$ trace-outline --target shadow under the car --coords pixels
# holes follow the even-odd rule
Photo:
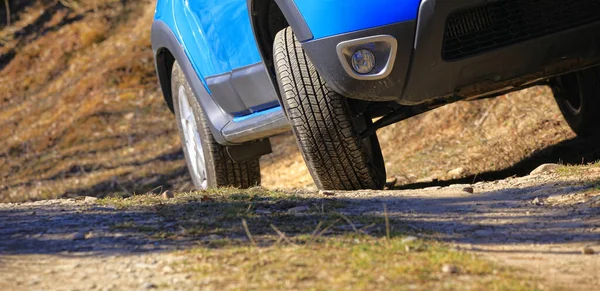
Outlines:
[[[270,225],[275,225],[292,240],[301,239],[311,235],[321,222],[328,226],[325,237],[343,237],[363,229],[365,235],[382,238],[386,236],[386,212],[389,219],[393,237],[412,235],[426,239],[483,246],[493,244],[529,245],[533,243],[548,244],[570,242],[588,243],[600,240],[598,216],[600,208],[595,206],[574,212],[570,207],[545,207],[529,203],[531,193],[550,186],[550,182],[528,187],[501,189],[472,195],[444,196],[415,193],[395,196],[373,195],[358,197],[339,195],[332,198],[313,197],[305,199],[297,195],[272,195],[266,192],[239,193],[219,201],[206,198],[199,192],[197,196],[189,196],[174,203],[161,203],[122,209],[111,205],[85,204],[74,207],[54,202],[0,210],[0,255],[35,254],[59,254],[67,256],[90,256],[170,251],[192,247],[209,248],[223,248],[250,244],[241,220],[246,219],[248,229],[261,246],[272,246],[277,236]],[[307,210],[299,214],[288,211],[303,205]],[[568,189],[558,189],[557,195],[570,193]],[[227,244],[219,244],[226,239]]]
[[[555,163],[573,165],[579,165],[600,160],[600,135],[586,138],[579,137],[563,141],[554,145],[538,150],[528,157],[505,169],[480,173],[462,178],[447,180],[436,180],[429,182],[416,183],[394,186],[391,190],[417,189],[438,186],[448,186],[454,184],[470,184],[482,181],[493,181],[515,176],[525,176],[539,166],[545,163]]]

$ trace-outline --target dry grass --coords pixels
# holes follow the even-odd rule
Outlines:
[[[134,1],[103,0],[99,1],[37,1],[20,13],[19,19],[10,27],[4,27],[0,38],[7,41],[0,49],[0,53],[18,52],[2,70],[0,81],[0,150],[0,200],[16,201],[85,194],[98,194],[116,192],[143,192],[163,183],[175,173],[182,174],[183,162],[177,154],[179,147],[178,138],[172,118],[157,87],[148,32],[152,19],[154,1]]]
[[[198,285],[204,290],[538,290],[535,281],[513,270],[496,266],[466,253],[454,251],[436,243],[421,243],[419,251],[406,251],[415,243],[402,243],[400,239],[385,241],[381,239],[364,238],[359,236],[323,240],[309,247],[292,245],[261,248],[241,247],[225,248],[214,250],[201,248],[181,253],[188,258],[184,265],[174,267],[193,272]],[[459,274],[446,274],[442,272],[443,265],[453,265],[460,269]]]
[[[156,195],[141,195],[129,198],[104,198],[100,203],[119,208],[123,211],[155,212],[164,219],[151,222],[127,222],[114,225],[115,229],[140,233],[166,240],[194,241],[196,246],[177,253],[183,258],[172,264],[176,273],[191,273],[196,286],[203,290],[441,290],[534,290],[547,288],[539,279],[519,270],[499,266],[466,252],[451,248],[442,243],[424,239],[406,239],[408,235],[416,235],[403,221],[377,215],[343,216],[336,211],[345,205],[338,200],[324,199],[316,195],[297,195],[255,188],[248,190],[226,189],[177,194],[174,199],[165,200]],[[288,210],[299,205],[310,205],[307,211],[295,214]],[[456,272],[451,274],[442,270],[445,265],[453,266]]]
[[[133,1],[101,0],[93,1],[21,0],[16,2],[20,8],[12,12],[13,23],[0,31],[0,178],[0,201],[19,201],[58,197],[84,195],[106,196],[145,193],[156,188],[185,190],[191,187],[185,170],[173,117],[164,104],[155,76],[149,39],[149,29],[154,9],[153,0]],[[449,179],[448,171],[460,167],[465,169],[463,176],[506,168],[537,150],[574,136],[560,115],[548,90],[540,87],[489,100],[457,103],[391,126],[379,131],[389,177],[398,177],[401,184],[438,179]],[[262,158],[263,183],[266,187],[285,189],[315,187],[290,134],[273,138],[274,154]]]

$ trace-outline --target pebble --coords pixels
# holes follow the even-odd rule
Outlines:
[[[287,212],[291,214],[295,214],[305,212],[309,210],[309,207],[307,206],[296,206],[298,207],[294,207],[287,210]]]
[[[87,196],[84,198],[84,202],[90,203],[95,202],[99,199],[96,197]]]
[[[537,197],[530,203],[537,206],[542,206],[543,204],[543,199],[539,198],[541,197]]]
[[[69,237],[73,240],[84,240],[86,235],[86,233],[84,232],[78,232],[73,234]]]
[[[455,274],[459,272],[459,268],[454,265],[448,264],[444,264],[442,268],[442,272],[448,274]]]
[[[173,268],[169,266],[165,266],[162,270],[163,274],[170,274],[175,272]]]
[[[319,193],[319,195],[330,196],[334,196],[335,194],[335,192],[334,191],[324,190],[320,190]]]
[[[587,246],[582,249],[582,254],[586,255],[590,255],[595,254],[595,252],[591,247]]]
[[[165,199],[170,199],[174,198],[174,194],[173,191],[169,190],[162,193],[162,198]]]
[[[472,187],[464,187],[463,190],[464,192],[471,193],[471,194],[474,193],[474,188]]]
[[[549,164],[543,164],[539,166],[530,173],[530,175],[537,175],[550,173],[552,172],[560,166],[561,165],[548,163]]]
[[[142,288],[145,289],[156,289],[157,287],[157,285],[153,283],[149,282],[146,282],[142,284]]]
[[[470,185],[468,184],[450,184],[452,185],[448,186],[449,189],[453,189],[462,188],[470,187]]]

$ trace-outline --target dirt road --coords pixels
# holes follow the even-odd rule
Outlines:
[[[385,217],[382,205],[386,205],[392,232],[412,233],[421,239],[440,241],[505,266],[515,266],[541,280],[543,289],[591,290],[600,284],[600,194],[598,186],[600,170],[596,165],[583,168],[566,168],[560,173],[545,173],[498,181],[411,190],[365,191],[325,193],[279,193],[275,203],[261,204],[267,198],[256,198],[244,211],[255,217],[269,216],[269,221],[276,225],[293,225],[284,229],[289,238],[306,233],[301,226],[314,218],[310,213],[313,209],[334,208],[353,222],[334,225],[324,236],[359,228],[369,235],[377,236],[385,226],[378,218]],[[220,218],[210,222],[213,207],[200,210],[203,203],[211,203],[211,197],[176,194],[175,210],[164,210],[169,201],[156,197],[137,208],[116,200],[76,199],[53,200],[19,204],[0,204],[0,290],[130,290],[159,288],[177,290],[202,289],[202,278],[194,274],[193,269],[179,267],[186,257],[180,251],[209,244],[209,249],[221,247],[210,242],[226,240],[249,245],[244,229],[220,225]],[[192,204],[197,206],[190,221],[216,228],[206,232],[191,232],[188,225],[176,219],[190,212]],[[258,238],[262,232],[259,228],[260,220],[249,220],[248,227]],[[586,247],[596,254],[581,254]],[[285,214],[294,213],[291,221]],[[217,228],[226,230],[220,233],[213,231]],[[224,207],[228,212],[233,204]],[[231,201],[240,199],[233,195]]]

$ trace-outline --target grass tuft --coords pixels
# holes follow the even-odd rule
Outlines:
[[[411,245],[418,244],[424,245],[419,252],[405,252],[406,244],[395,238],[390,240],[357,236],[351,237],[326,238],[312,245],[277,245],[260,248],[249,248],[245,246],[234,246],[227,248],[212,249],[198,248],[180,253],[188,259],[178,268],[192,272],[200,289],[226,290],[249,289],[272,290],[390,290],[537,290],[535,281],[513,269],[499,267],[463,252],[451,250],[441,244],[430,242],[412,242]],[[459,274],[443,274],[442,267],[448,264],[456,266],[460,269]]]

